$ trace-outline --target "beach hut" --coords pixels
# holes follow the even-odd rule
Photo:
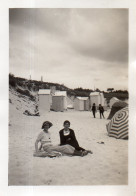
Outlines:
[[[64,98],[64,102],[63,100],[64,104],[64,110],[67,110],[67,91],[56,91],[55,94],[57,96],[63,96]]]
[[[50,93],[50,89],[40,89],[38,93],[39,101],[39,111],[40,113],[46,111],[50,111],[51,97]]]
[[[64,104],[65,100],[64,102],[65,97],[60,95],[55,95],[53,96],[52,97],[52,110],[57,111],[55,112],[61,111],[62,113],[65,109],[64,110],[65,105]]]
[[[104,111],[106,111],[108,107],[107,104],[108,106],[107,101],[107,100],[108,99],[104,98],[104,106],[103,104]]]
[[[89,98],[87,97],[76,97],[74,101],[74,109],[80,111],[88,111],[89,109]]]
[[[91,108],[94,102],[96,106],[98,109],[98,107],[100,103],[103,107],[105,103],[105,101],[103,93],[97,92],[91,92],[90,95],[90,104]]]
[[[84,109],[85,111],[89,111],[90,107],[89,106],[89,97],[85,97],[84,102]]]
[[[111,109],[113,105],[113,104],[119,101],[119,99],[115,97],[112,97],[110,100],[109,106],[110,106]]]
[[[50,93],[51,97],[50,102],[50,107],[52,110],[52,96],[54,96],[56,91],[56,86],[51,86],[50,89]]]
[[[109,138],[110,137],[115,137],[117,139],[128,139],[128,107],[126,107],[122,109],[115,113],[111,120],[106,126]]]
[[[111,119],[114,115],[116,112],[125,107],[129,105],[127,103],[122,101],[117,101],[119,102],[115,102],[112,106],[110,113],[108,117],[108,119]]]
[[[105,101],[104,94],[102,93],[100,93],[100,104],[103,106],[105,106]]]
[[[55,95],[52,96],[52,109],[55,111],[62,111],[67,110],[67,92],[65,91],[57,91],[56,90]]]

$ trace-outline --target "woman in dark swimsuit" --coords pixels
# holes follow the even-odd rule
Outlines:
[[[91,153],[92,155],[92,151],[88,150],[83,149],[85,148],[80,147],[77,140],[75,136],[75,134],[73,130],[69,128],[70,126],[70,122],[67,120],[65,120],[63,126],[64,124],[64,129],[60,130],[59,135],[60,133],[60,145],[64,145],[68,144],[74,147],[77,151],[81,151],[85,153],[83,154],[86,154]]]

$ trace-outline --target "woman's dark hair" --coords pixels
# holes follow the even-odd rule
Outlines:
[[[70,126],[70,121],[66,120],[67,121],[64,121],[63,125],[67,124],[67,122]]]
[[[49,129],[53,124],[51,122],[47,121],[45,121],[44,123],[43,121],[42,129],[44,129],[44,126],[48,124],[49,125]]]

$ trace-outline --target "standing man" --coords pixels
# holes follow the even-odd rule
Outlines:
[[[102,118],[103,117],[104,119],[104,115],[103,112],[104,114],[104,109],[102,105],[100,103],[99,106],[100,118]]]
[[[95,118],[96,108],[95,102],[94,104],[93,102],[92,110],[94,118]]]

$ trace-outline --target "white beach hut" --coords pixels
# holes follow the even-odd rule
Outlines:
[[[59,112],[58,111],[64,112],[62,111],[66,110],[64,108],[64,101],[65,97],[60,95],[56,95],[52,96],[52,110]]]
[[[80,111],[88,111],[89,109],[89,98],[87,97],[76,97],[74,101],[74,109]]]
[[[97,107],[98,107],[100,103],[103,107],[105,105],[105,101],[103,93],[97,92],[91,92],[90,95],[90,104],[91,108],[94,102]]]
[[[38,93],[39,99],[39,111],[40,113],[46,111],[50,111],[51,97],[50,93],[50,89],[40,89]]]
[[[110,99],[109,107],[110,106],[111,109],[112,107],[112,105],[117,102],[121,100],[117,99],[119,98],[113,97]]]
[[[55,111],[62,111],[67,110],[67,92],[65,91],[57,91],[56,90],[55,95],[52,96],[52,109]]]
[[[108,99],[104,98],[104,105],[103,106],[105,111],[106,111],[108,107],[107,100]]]
[[[67,110],[67,91],[56,91],[55,94],[57,96],[63,96],[64,98],[64,110]]]
[[[103,106],[105,106],[105,99],[103,93],[100,93],[100,104]]]

